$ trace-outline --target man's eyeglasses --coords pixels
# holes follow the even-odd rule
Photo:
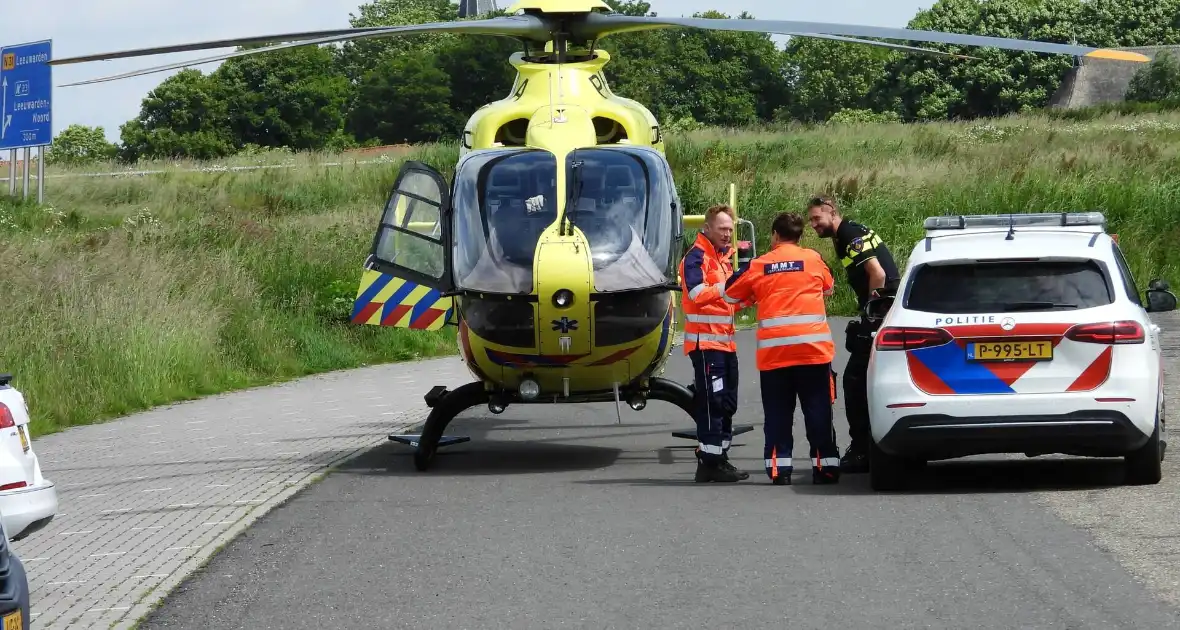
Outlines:
[[[827,197],[822,197],[818,196],[810,199],[808,207],[815,207],[826,206],[834,208],[834,201]]]

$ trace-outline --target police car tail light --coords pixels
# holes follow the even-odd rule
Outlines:
[[[946,344],[952,341],[952,337],[946,330],[939,328],[890,327],[885,327],[876,334],[875,346],[878,351],[905,350],[914,350]]]
[[[1075,342],[1092,343],[1109,345],[1122,344],[1141,344],[1145,342],[1145,331],[1139,323],[1134,321],[1114,321],[1074,325],[1065,334],[1065,338]]]

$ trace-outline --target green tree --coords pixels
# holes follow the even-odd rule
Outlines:
[[[886,65],[895,61],[900,54],[888,50],[859,44],[794,36],[788,43],[785,53],[791,97],[786,111],[791,119],[812,122],[824,121],[840,110],[872,110],[880,105],[879,88],[886,83]]]
[[[920,44],[927,47],[974,56],[977,60],[946,59],[913,54],[898,55],[885,69],[886,81],[880,92],[890,107],[907,119],[929,120],[998,116],[1044,106],[1074,61],[1068,56],[987,48],[931,44]],[[1081,0],[938,0],[930,9],[921,11],[908,23],[908,28],[1067,43],[1077,38],[1081,9]]]
[[[461,124],[450,104],[451,95],[450,78],[435,64],[435,59],[413,55],[403,55],[385,59],[364,77],[357,89],[356,105],[348,120],[348,131],[361,141],[376,139],[385,144],[439,140],[441,136],[454,133]]]
[[[298,150],[320,149],[344,126],[344,107],[350,99],[352,87],[344,73],[336,66],[331,49],[318,46],[305,46],[227,60],[212,75],[224,100],[229,131],[237,145],[252,144],[264,147],[288,147]]]
[[[430,33],[432,34],[400,35],[369,38],[346,41],[338,48],[337,59],[338,66],[353,83],[358,83],[384,60],[390,57],[405,54],[423,55],[428,57],[437,52],[440,46],[453,42],[457,37],[473,37]],[[401,26],[453,20],[458,19],[458,5],[450,0],[372,0],[359,6],[358,13],[349,15],[350,25],[355,28],[385,26]]]
[[[1180,59],[1173,51],[1162,51],[1155,57],[1151,63],[1137,71],[1129,83],[1124,99],[1131,102],[1180,102]]]
[[[644,103],[662,123],[687,119],[710,125],[741,126],[768,119],[788,101],[789,95],[784,55],[767,34],[691,29],[662,29],[652,31],[611,35],[598,44],[614,58],[604,71],[615,93]],[[645,1],[618,4],[630,12],[639,13],[651,9]],[[705,19],[729,18],[725,13],[711,11],[694,15]],[[748,13],[742,13],[739,19],[753,19]]]
[[[117,155],[117,147],[106,140],[103,126],[91,127],[79,124],[71,124],[53,139],[46,153],[45,159],[46,165],[64,165],[75,166],[114,159]]]
[[[120,159],[131,163],[142,158],[170,157],[175,158],[212,159],[232,154],[239,146],[232,134],[223,88],[219,82],[195,69],[184,69],[164,81],[149,93],[142,102],[139,115],[121,127]]]
[[[1045,107],[1074,61],[1070,56],[924,43],[923,46],[975,56],[980,60],[956,60],[904,54],[886,66],[887,81],[880,90],[887,105],[907,119],[936,119],[998,116]],[[1180,0],[938,0],[929,10],[923,10],[908,24],[909,28],[1038,40],[1051,42],[1106,47],[1155,45],[1176,42],[1180,34]]]

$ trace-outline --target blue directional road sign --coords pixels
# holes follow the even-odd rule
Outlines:
[[[2,91],[0,98],[0,150],[16,149],[49,145],[53,139],[51,122],[52,68],[48,63],[52,57],[52,39],[0,48],[0,87]]]

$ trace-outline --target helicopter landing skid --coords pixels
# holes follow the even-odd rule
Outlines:
[[[415,448],[414,463],[417,470],[424,471],[428,469],[438,448],[470,441],[469,436],[443,436],[445,429],[456,416],[467,409],[489,402],[489,395],[482,382],[470,382],[452,391],[443,386],[435,386],[423,397],[431,410],[423,426],[421,434],[390,434],[389,439]]]
[[[652,397],[656,398],[656,388],[660,387],[661,393],[660,398],[676,404],[688,413],[691,417],[693,413],[692,402],[694,395],[694,387],[690,385],[686,387],[664,379],[654,378],[652,382]],[[678,438],[696,441],[698,437],[695,429],[682,431],[673,431],[672,435]],[[753,431],[753,425],[733,425],[732,430],[732,437]]]

